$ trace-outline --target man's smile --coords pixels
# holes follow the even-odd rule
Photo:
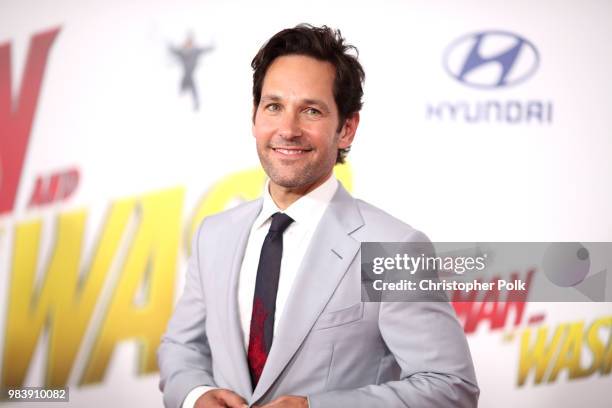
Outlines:
[[[298,157],[302,156],[312,151],[312,149],[295,147],[272,147],[272,150],[277,153],[283,156],[287,156]]]

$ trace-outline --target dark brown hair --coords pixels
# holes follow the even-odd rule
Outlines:
[[[277,57],[294,54],[309,56],[318,60],[330,62],[335,68],[336,72],[333,89],[333,93],[339,114],[339,126],[337,131],[340,131],[346,119],[361,110],[363,92],[362,85],[365,78],[364,70],[358,60],[358,51],[356,47],[346,43],[339,30],[335,30],[326,26],[316,27],[309,24],[300,24],[293,28],[283,30],[274,35],[259,51],[252,61],[251,65],[253,69],[253,100],[255,108],[259,105],[264,78],[268,68]],[[339,149],[336,162],[342,164],[351,147],[344,149]]]

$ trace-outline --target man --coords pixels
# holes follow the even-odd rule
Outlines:
[[[353,199],[333,176],[334,163],[343,161],[354,138],[359,122],[364,72],[337,30],[302,25],[282,31],[270,39],[253,60],[254,76],[253,132],[260,161],[269,178],[261,198],[204,220],[195,236],[184,289],[159,350],[160,384],[167,407],[203,408],[253,406],[271,408],[311,407],[476,407],[479,392],[466,340],[448,302],[361,302],[360,279],[360,243],[366,241],[429,242],[423,234],[367,203]]]

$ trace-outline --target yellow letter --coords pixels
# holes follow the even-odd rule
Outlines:
[[[600,371],[602,375],[606,375],[611,373],[612,367],[612,317],[608,317],[603,319],[602,319],[610,328],[610,332],[608,337],[608,341],[601,365]]]
[[[137,230],[132,241],[108,310],[104,319],[81,381],[85,384],[101,381],[116,344],[122,340],[131,339],[139,340],[140,352],[138,368],[139,373],[149,373],[157,370],[155,353],[173,308],[174,289],[179,243],[181,217],[184,195],[183,189],[172,189],[143,197],[139,202],[131,199],[131,204],[138,214]]]
[[[36,342],[40,334],[45,317],[49,314],[48,305],[41,305],[41,301],[33,301],[34,282],[39,249],[42,221],[38,220],[18,225],[15,231],[12,274],[8,299],[7,328],[4,347],[2,371],[2,388],[21,387],[25,377]],[[33,311],[30,304],[35,306]]]
[[[563,343],[561,346],[558,357],[549,377],[548,382],[551,383],[555,381],[559,373],[562,369],[567,368],[569,372],[569,379],[582,377],[584,372],[580,367],[580,359],[582,351],[582,344],[584,328],[584,322],[576,322],[568,325],[568,334],[565,338]]]
[[[89,273],[79,279],[79,268],[86,212],[77,211],[59,215],[57,237],[48,269],[38,291],[35,280],[42,221],[35,221],[18,225],[15,232],[14,257],[7,316],[7,331],[4,349],[3,386],[20,387],[23,383],[36,344],[45,324],[49,330],[48,359],[45,382],[47,386],[61,386],[65,385],[106,276],[107,271],[112,260],[129,214],[124,206],[118,205],[113,207]]]
[[[590,367],[584,371],[586,373],[582,376],[590,375],[595,372],[599,368],[603,368],[604,363],[602,359],[605,351],[603,343],[599,337],[599,330],[603,327],[608,327],[608,329],[612,329],[612,317],[605,317],[596,320],[589,329],[587,335],[587,343],[593,356],[593,361]]]
[[[519,372],[518,385],[523,386],[530,371],[534,366],[536,371],[535,378],[535,384],[539,384],[542,381],[551,358],[554,352],[558,347],[559,341],[566,328],[564,324],[558,326],[549,345],[545,345],[548,335],[548,328],[544,326],[538,329],[536,341],[532,348],[530,348],[531,327],[524,330],[521,340],[521,345],[519,365]]]

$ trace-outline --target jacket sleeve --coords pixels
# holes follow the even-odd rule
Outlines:
[[[188,261],[184,290],[176,306],[167,328],[166,332],[163,336],[157,353],[160,372],[160,381],[159,386],[163,394],[164,405],[168,408],[180,408],[189,392],[198,386],[216,386],[213,378],[211,352],[205,330],[206,316],[206,305],[200,271],[200,252],[199,247],[200,235],[205,223],[202,223],[193,240],[191,254]]]
[[[355,389],[331,391],[308,396],[309,408],[323,408],[343,406],[359,408],[426,407],[477,407],[479,391],[472,361],[466,338],[451,306],[445,299],[441,300],[422,302],[381,302],[379,312],[379,330],[384,341],[400,368],[399,379],[380,384],[374,384]],[[422,242],[430,246],[432,245],[424,234],[414,230],[404,241],[409,242]]]

